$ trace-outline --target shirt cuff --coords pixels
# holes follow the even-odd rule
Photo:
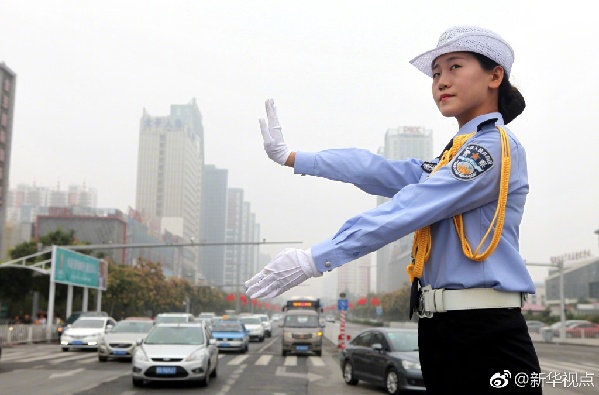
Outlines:
[[[311,175],[315,175],[315,161],[316,153],[309,152],[305,152],[297,151],[295,155],[294,170],[294,174]]]
[[[336,267],[341,266],[344,262],[340,259],[334,251],[336,247],[335,243],[331,240],[327,240],[314,245],[310,249],[317,271],[323,272],[330,271]]]

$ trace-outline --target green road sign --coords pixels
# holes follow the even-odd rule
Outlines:
[[[99,275],[101,267],[100,260],[96,258],[63,248],[54,245],[53,249],[52,262],[51,280],[58,283],[62,283],[85,287],[105,289],[106,284],[104,278],[100,279]]]

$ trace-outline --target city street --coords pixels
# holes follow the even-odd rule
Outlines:
[[[184,383],[170,383],[148,384],[141,388],[133,387],[131,381],[131,363],[124,361],[112,361],[100,363],[95,352],[85,351],[61,352],[58,344],[25,344],[4,348],[0,366],[0,388],[2,393],[62,395],[103,395],[109,393],[114,395],[190,393],[195,392],[223,395],[269,394],[284,395],[310,395],[333,394],[366,395],[385,394],[384,389],[361,381],[355,388],[344,384],[338,360],[338,350],[332,341],[327,341],[322,357],[312,356],[281,356],[280,330],[275,324],[273,336],[262,342],[252,342],[248,354],[228,353],[219,353],[218,377],[212,379],[207,389]],[[544,374],[551,374],[555,382],[544,385],[544,393],[550,395],[578,395],[595,394],[599,385],[599,360],[597,347],[549,344],[540,342],[536,344]],[[581,384],[582,376],[590,378],[595,387],[577,388],[572,386]],[[339,322],[327,324],[327,333],[333,333],[339,326]],[[362,327],[350,324],[347,328],[348,333],[356,333]]]

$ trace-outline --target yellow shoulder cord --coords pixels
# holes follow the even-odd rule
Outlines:
[[[492,254],[497,246],[500,238],[504,222],[508,190],[508,186],[511,164],[509,142],[508,144],[507,134],[503,128],[497,126],[500,133],[502,154],[499,197],[496,211],[487,231],[474,252],[473,253],[465,235],[462,215],[459,214],[453,217],[455,227],[461,242],[462,250],[466,257],[479,262],[484,260]],[[411,283],[416,278],[421,278],[423,270],[424,264],[429,258],[432,242],[429,225],[416,231],[412,248],[412,262],[406,267]],[[471,133],[466,135],[460,135],[455,137],[451,148],[443,152],[442,156],[439,162],[432,172],[431,175],[443,166],[447,165],[455,156],[457,152],[470,137],[476,133]],[[487,248],[483,253],[478,254],[484,242],[490,233],[492,228],[495,228],[491,242]]]

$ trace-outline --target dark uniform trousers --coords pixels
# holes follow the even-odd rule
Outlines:
[[[428,394],[474,394],[478,395],[493,394],[505,395],[512,394],[542,394],[542,386],[539,362],[524,319],[519,308],[495,308],[453,311],[434,313],[432,318],[420,318],[418,323],[419,337],[419,353],[423,376]]]

